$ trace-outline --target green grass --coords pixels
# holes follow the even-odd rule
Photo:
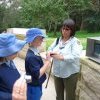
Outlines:
[[[84,31],[80,31],[76,32],[76,35],[75,36],[79,39],[82,44],[84,51],[86,49],[87,37],[98,37],[99,36],[100,38],[100,32],[96,33],[88,33]],[[57,33],[57,36],[52,36],[55,34],[51,33],[48,33],[48,37],[46,41],[48,41],[45,43],[47,43],[46,47],[47,49],[56,38],[57,37],[61,36],[60,35],[60,33]]]
[[[100,32],[96,33],[88,33],[84,31],[80,31],[76,32],[76,35],[75,36],[79,39],[83,46],[83,49],[86,49],[87,37],[98,37],[99,36],[100,38]],[[48,37],[47,39],[46,37],[46,49],[48,49],[48,48],[53,42],[56,38],[56,37],[60,37],[60,32],[57,32],[57,36],[56,36],[51,32],[52,33],[47,33]],[[25,37],[24,35],[17,35],[18,38],[23,40]]]
[[[46,49],[48,49],[48,48],[53,42],[56,38],[49,37],[47,38],[46,39]]]
[[[80,32],[76,32],[76,37],[79,39],[83,46],[83,49],[86,49],[87,39],[89,37],[98,37],[99,36],[100,38],[100,32],[96,33],[88,33],[84,31],[82,32],[78,31]]]

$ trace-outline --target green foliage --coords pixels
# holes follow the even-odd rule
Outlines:
[[[99,13],[93,12],[93,14],[87,18],[86,17],[85,22],[86,23],[85,30],[86,28],[88,32],[97,32],[100,28],[100,11]],[[94,16],[93,17],[93,15],[94,15]]]
[[[0,32],[3,32],[1,31],[8,29],[6,28],[15,27],[19,26],[18,23],[20,19],[19,11],[20,9],[19,10],[20,4],[19,0],[1,0],[0,5]]]
[[[0,32],[4,31],[6,27],[4,23],[4,20],[3,19],[5,15],[5,7],[2,5],[0,5]]]
[[[60,34],[56,32],[59,31],[61,25],[63,20],[64,20],[67,18],[71,18],[75,20],[76,24],[77,31],[78,30],[85,30],[89,32],[93,32],[100,31],[100,1],[98,0],[1,0],[0,3],[0,22],[1,22],[0,26],[0,30],[3,30],[9,27],[26,27],[28,28],[33,27],[37,27],[44,28],[48,31],[46,32],[53,32],[54,34],[54,36],[58,36]]]
[[[62,4],[64,3],[60,0],[35,0],[37,1],[33,0],[23,0],[22,6],[22,10],[23,20],[24,24],[28,26],[26,27],[38,27],[45,28],[49,31],[53,29],[53,30],[55,29],[56,31],[57,24],[58,26],[60,22],[61,24],[61,22],[67,15]]]

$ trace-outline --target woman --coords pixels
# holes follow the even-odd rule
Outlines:
[[[38,47],[40,47],[42,43],[45,36],[44,35],[41,30],[42,29],[36,28],[32,28],[28,30],[26,36],[26,40],[28,44],[29,42],[29,49],[28,49],[25,61],[25,67],[27,75],[31,75],[32,77],[32,82],[28,84],[27,91],[27,100],[40,100],[40,99],[42,95],[42,85],[46,79],[46,75],[45,73],[48,68],[49,68],[50,61],[50,57],[49,55],[45,62],[44,64],[41,57],[42,56],[40,56]]]
[[[65,100],[75,100],[75,92],[77,79],[80,68],[79,60],[82,49],[82,46],[79,41],[75,36],[75,23],[72,19],[68,19],[64,21],[62,26],[61,29],[61,37],[59,39],[58,44],[56,44],[57,40],[55,40],[53,44],[49,47],[48,54],[49,56],[50,54],[53,59],[53,71],[54,79],[56,94],[56,100],[64,100],[64,97],[66,97],[66,99]],[[64,90],[66,91],[64,96]]]
[[[15,37],[16,36],[10,33],[4,33],[0,34],[0,100],[26,100],[26,82],[23,75],[22,77],[16,68],[13,62],[13,60],[17,55],[18,52],[23,48],[26,43],[25,41],[19,40]]]

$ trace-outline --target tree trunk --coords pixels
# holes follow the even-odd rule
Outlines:
[[[84,25],[83,18],[83,14],[82,16],[80,28],[80,30],[84,30]]]
[[[57,36],[57,23],[55,21],[54,30],[54,35]]]
[[[48,25],[48,32],[50,32],[52,24],[49,20]]]

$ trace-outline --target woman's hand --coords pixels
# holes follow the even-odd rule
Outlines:
[[[53,53],[50,53],[50,56],[54,58],[59,60],[63,60],[64,59],[62,55],[55,52],[51,52]]]
[[[26,80],[24,78],[24,76],[21,76],[15,83],[13,87],[12,98],[12,100],[27,100],[27,96],[26,98],[27,94],[27,90],[26,92],[27,89],[27,87]]]

